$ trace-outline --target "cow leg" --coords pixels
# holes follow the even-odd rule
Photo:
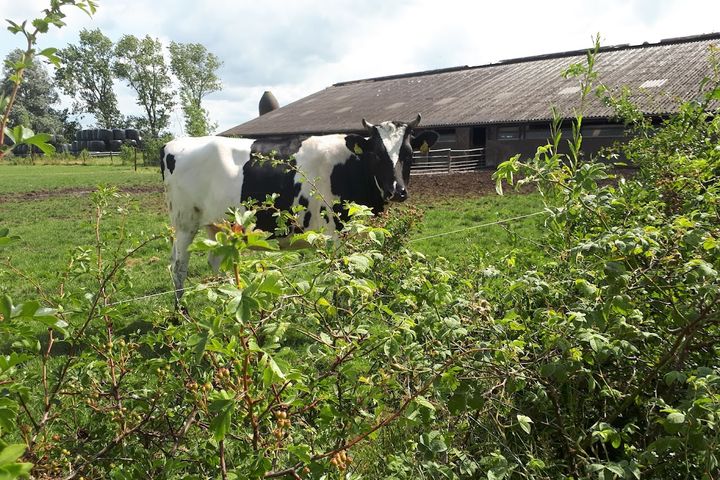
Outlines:
[[[189,253],[188,248],[197,232],[197,229],[189,231],[185,230],[180,230],[176,231],[176,237],[173,245],[171,261],[173,278],[175,287],[176,307],[184,292],[183,284],[187,276],[189,257]]]
[[[211,252],[208,255],[208,263],[212,269],[214,273],[218,272],[222,260],[222,256],[216,255]],[[206,225],[207,234],[210,239],[214,240],[216,233],[221,230],[214,224]]]

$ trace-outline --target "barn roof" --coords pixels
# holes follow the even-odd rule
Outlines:
[[[569,65],[585,61],[586,50],[581,50],[507,60],[491,64],[472,67],[464,66],[339,83],[226,131],[221,135],[257,136],[299,133],[325,133],[359,131],[361,117],[373,123],[385,120],[411,120],[419,112],[423,114],[422,126],[435,128],[550,120],[553,105],[565,117],[571,116],[579,101],[578,78],[563,78],[562,73]],[[611,88],[629,87],[633,93],[633,100],[648,115],[665,115],[677,110],[678,102],[697,98],[700,81],[710,73],[710,45],[720,45],[720,33],[669,39],[651,44],[602,47],[596,58],[596,69],[599,73],[599,81]],[[612,111],[591,94],[584,118],[609,118]]]

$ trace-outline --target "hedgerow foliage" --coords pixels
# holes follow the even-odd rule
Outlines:
[[[94,194],[96,245],[76,250],[58,292],[47,292],[38,284],[38,298],[17,302],[6,296],[0,304],[0,474],[10,479],[32,468],[36,478],[489,478],[717,478],[720,402],[718,270],[720,266],[718,200],[720,122],[708,110],[720,94],[718,77],[702,82],[704,102],[683,105],[678,115],[656,126],[637,116],[628,102],[599,89],[638,132],[622,153],[639,168],[630,178],[614,178],[607,165],[581,157],[582,108],[577,115],[569,156],[559,154],[560,131],[530,159],[513,158],[498,168],[497,180],[538,185],[547,214],[546,230],[531,245],[543,249],[548,262],[533,266],[521,255],[500,259],[472,258],[454,269],[441,258],[429,259],[407,247],[405,240],[418,218],[413,211],[397,212],[368,226],[369,211],[353,206],[340,243],[327,243],[320,234],[303,235],[316,249],[316,259],[301,262],[295,253],[278,252],[266,233],[254,229],[254,212],[238,213],[213,240],[196,241],[194,249],[222,255],[227,279],[185,292],[186,313],[159,312],[140,325],[128,325],[135,316],[135,304],[118,300],[138,296],[124,264],[150,241],[103,229],[103,218],[115,212],[116,192],[105,187]],[[583,100],[594,91],[594,55],[567,72],[580,78]],[[23,278],[8,262],[2,272],[2,285]],[[4,230],[0,246],[16,241]],[[246,255],[250,248],[268,251]]]
[[[596,90],[621,114],[636,136],[620,152],[638,168],[634,177],[611,184],[607,165],[581,160],[574,147],[581,143],[582,114],[576,119],[569,157],[558,156],[559,136],[527,162],[512,159],[501,166],[496,177],[512,180],[513,174],[524,174],[523,182],[535,182],[548,202],[548,242],[556,260],[520,277],[505,278],[488,290],[507,293],[494,298],[503,306],[498,324],[508,324],[508,335],[522,346],[517,356],[504,361],[513,399],[505,406],[533,419],[529,439],[495,450],[516,474],[531,457],[540,459],[546,470],[575,477],[641,478],[718,478],[720,392],[718,270],[720,265],[718,196],[720,185],[720,120],[709,110],[720,98],[720,75],[713,59],[713,76],[702,81],[700,101],[683,104],[676,116],[657,125],[639,115],[625,96],[614,99],[602,85]],[[583,97],[591,92],[594,77],[592,53],[586,65],[568,70],[581,77]]]

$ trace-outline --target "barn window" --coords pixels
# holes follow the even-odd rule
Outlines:
[[[504,126],[502,127],[498,127],[497,132],[497,140],[514,140],[520,138],[520,126]]]
[[[529,125],[525,133],[525,139],[535,139],[546,140],[551,137],[551,133],[550,129],[548,125]]]
[[[456,142],[456,129],[434,129],[438,134],[437,144],[448,145],[454,145]]]
[[[587,125],[583,127],[581,132],[584,137],[621,137],[625,136],[625,129],[623,125],[609,124],[603,125]]]

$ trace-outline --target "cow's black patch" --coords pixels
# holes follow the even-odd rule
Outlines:
[[[160,164],[161,174],[164,181],[165,175],[165,159],[164,161],[165,153],[165,147],[163,146],[160,151]]]
[[[341,203],[335,203],[332,208],[334,215],[335,226],[336,230],[342,230],[344,227],[344,223],[347,219],[347,211]],[[328,221],[330,221],[326,208],[322,207],[321,211]]]
[[[257,140],[251,145],[251,152],[263,155],[274,155],[276,158],[285,159],[289,158],[298,152],[304,140],[309,137],[306,135],[292,135],[294,136],[274,137],[269,137]]]
[[[309,206],[309,199],[307,198],[303,195],[301,195],[298,200],[298,204],[306,208]],[[301,184],[297,184],[295,185],[299,185]]]
[[[352,153],[345,162],[337,165],[333,168],[330,178],[332,193],[340,198],[342,203],[347,202],[354,202],[371,208],[374,214],[378,214],[383,211],[385,203],[375,181],[373,174],[368,168],[369,162],[362,160]],[[333,208],[343,221],[347,221],[347,213],[345,208],[341,206],[337,208]]]
[[[243,167],[243,181],[241,193],[242,202],[253,200],[260,203],[264,202],[268,195],[279,194],[274,203],[274,208],[283,211],[289,211],[295,198],[300,193],[301,183],[294,183],[294,161],[281,161],[259,158],[253,153],[250,159]],[[266,209],[260,209],[257,213],[257,228],[269,232],[275,232],[278,227],[274,211]]]
[[[168,154],[166,157],[166,164],[167,168],[171,175],[173,173],[175,168],[176,162],[175,158],[173,154]]]
[[[307,211],[309,212],[305,212],[304,218],[303,221],[303,228],[306,229],[309,227],[312,216],[311,212]]]

